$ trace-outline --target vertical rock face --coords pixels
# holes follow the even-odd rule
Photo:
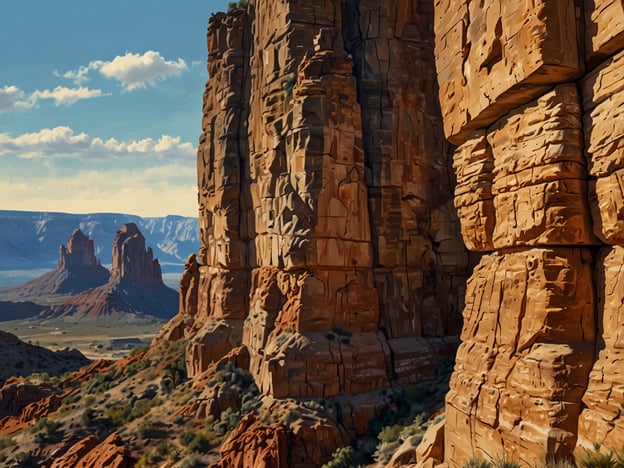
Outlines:
[[[159,262],[154,258],[151,247],[145,248],[145,239],[135,224],[129,222],[116,232],[112,249],[112,270],[107,282],[69,299],[62,304],[43,311],[41,316],[53,316],[95,319],[110,317],[119,318],[148,315],[168,319],[172,317],[178,309],[178,293],[164,285]],[[188,271],[188,285],[184,292],[192,301],[196,281],[192,282],[194,256],[187,261]]]
[[[100,264],[94,253],[95,252],[94,243],[88,236],[84,235],[80,229],[76,229],[68,239],[67,247],[61,244],[59,258],[57,264],[57,268],[63,268],[95,266]]]
[[[144,282],[149,282],[162,283],[162,278],[161,269],[158,260],[153,258],[153,252],[151,247],[145,248],[145,239],[134,222],[123,225],[117,232],[113,242],[112,253],[112,258],[111,281]]]
[[[623,400],[624,380],[617,366],[621,364],[622,304],[624,293],[617,288],[622,262],[622,215],[624,208],[620,179],[624,130],[619,122],[624,103],[621,50],[624,46],[624,11],[620,2],[606,0],[516,3],[435,0],[436,62],[446,138],[457,144],[453,162],[457,180],[455,199],[463,237],[470,250],[485,252],[468,283],[461,342],[446,402],[445,462],[458,467],[471,458],[505,456],[532,467],[547,460],[571,458],[573,453],[598,442],[612,448],[624,444]]]
[[[20,299],[26,298],[30,299],[40,297],[54,295],[70,295],[80,293],[90,288],[97,287],[106,283],[111,275],[95,256],[94,242],[77,228],[67,240],[67,246],[61,245],[59,249],[59,257],[57,261],[57,267],[41,276],[22,285],[5,289],[5,293],[11,298]]]
[[[244,344],[250,352],[250,369],[263,393],[277,397],[329,397],[342,393],[360,393],[387,387],[392,380],[413,381],[433,377],[439,360],[453,355],[461,325],[465,281],[469,262],[452,204],[451,150],[444,138],[436,94],[433,49],[433,11],[430,3],[395,0],[389,2],[318,0],[311,2],[250,1],[247,10],[238,9],[211,17],[208,30],[209,78],[204,96],[204,112],[198,157],[201,248],[197,257],[199,274],[196,306],[189,287],[173,335],[180,336],[181,325],[190,339],[186,354],[189,374],[197,374],[237,345]]]

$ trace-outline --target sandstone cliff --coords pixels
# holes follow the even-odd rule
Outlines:
[[[621,362],[621,310],[624,293],[619,286],[622,261],[621,242],[623,202],[619,179],[624,131],[619,118],[624,102],[622,72],[624,39],[624,9],[622,3],[610,0],[546,2],[474,2],[458,0],[435,0],[435,48],[440,100],[446,137],[458,145],[453,159],[456,176],[455,203],[461,222],[464,241],[470,249],[485,253],[468,282],[461,344],[446,401],[445,462],[458,467],[471,458],[506,457],[532,467],[553,459],[566,460],[599,442],[606,449],[624,445],[623,395],[624,381],[616,363]]]
[[[423,2],[394,1],[383,7],[377,2],[327,2],[250,2],[248,8],[212,16],[208,30],[209,78],[204,96],[203,131],[198,152],[198,178],[202,247],[186,278],[195,286],[184,289],[181,314],[170,326],[170,337],[188,336],[187,363],[190,375],[197,375],[241,342],[250,350],[250,369],[263,393],[273,396],[329,397],[342,393],[360,393],[388,387],[391,381],[415,381],[433,376],[439,359],[453,355],[460,327],[464,285],[469,263],[452,205],[449,147],[444,141],[437,103],[432,48],[432,10]]]
[[[118,230],[113,241],[113,262],[110,277],[105,284],[88,290],[67,300],[62,304],[43,311],[41,317],[71,317],[75,319],[86,318],[93,319],[107,317],[120,318],[141,317],[146,315],[161,318],[170,318],[178,309],[176,292],[164,285],[158,260],[154,259],[152,249],[145,247],[145,239],[135,224],[128,223]]]
[[[22,285],[4,289],[0,293],[2,297],[17,300],[26,298],[31,300],[43,297],[58,295],[75,295],[88,289],[102,285],[108,281],[110,274],[95,256],[94,242],[79,229],[75,229],[72,234],[67,240],[67,246],[60,245],[57,267],[53,270],[37,278]]]
[[[343,394],[371,396],[347,402],[338,423],[352,435],[368,431],[368,421],[388,402],[375,393],[397,384],[434,379],[440,361],[452,359],[458,342],[465,285],[471,261],[462,241],[452,199],[451,147],[444,138],[438,103],[433,50],[433,12],[430,3],[396,0],[390,2],[319,0],[310,2],[250,1],[247,8],[213,15],[208,27],[208,72],[198,157],[199,221],[202,245],[196,257],[190,257],[181,282],[181,311],[154,341],[189,339],[186,354],[188,375],[196,377],[241,344],[249,354],[249,369],[262,395],[283,409],[287,398],[336,398]],[[338,444],[346,444],[348,436],[331,436],[337,429],[333,421],[324,441],[312,459],[301,458],[302,467],[323,463]],[[295,447],[294,436],[313,432],[307,422],[298,429],[289,428],[288,436]],[[292,446],[285,459],[294,464],[298,456]],[[242,428],[234,447],[248,439]],[[317,447],[310,437],[303,445],[309,450]]]

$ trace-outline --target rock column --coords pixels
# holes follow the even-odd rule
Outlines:
[[[617,55],[586,75],[586,69],[623,46],[620,23],[624,17],[621,2],[486,2],[436,0],[436,62],[446,137],[458,146],[453,160],[457,178],[455,201],[467,247],[485,253],[468,283],[461,344],[446,401],[445,462],[458,467],[471,458],[507,457],[529,467],[550,460],[571,458],[578,445],[589,446],[592,441],[623,444],[618,391],[624,382],[613,367],[618,358],[619,311],[624,293],[616,292],[619,246],[595,254],[600,243],[618,244],[617,224],[622,202],[617,177],[620,134],[616,118],[622,107],[617,96],[620,85]]]
[[[208,30],[209,78],[204,97],[203,131],[198,152],[198,177],[202,247],[198,256],[199,278],[197,311],[183,334],[191,339],[186,353],[189,375],[197,375],[238,344],[249,348],[250,369],[263,393],[276,397],[331,397],[341,393],[358,394],[389,387],[392,381],[418,381],[433,377],[441,359],[452,357],[457,345],[468,259],[453,211],[449,165],[450,147],[443,138],[433,65],[433,11],[430,3],[395,0],[386,3],[327,0],[299,1],[250,1],[246,8],[212,16]],[[187,301],[182,312],[195,309]]]

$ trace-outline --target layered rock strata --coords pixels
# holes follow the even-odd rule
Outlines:
[[[160,318],[170,318],[178,309],[178,296],[174,290],[164,285],[159,262],[153,258],[152,248],[145,248],[145,239],[135,224],[129,222],[116,232],[112,250],[113,263],[110,277],[105,284],[88,290],[67,300],[63,303],[42,312],[42,316],[66,317],[95,319],[109,317],[118,318],[147,315]]]
[[[521,462],[522,466],[535,466],[550,460],[565,460],[598,442],[614,449],[624,444],[622,416],[624,380],[617,368],[622,321],[618,315],[624,295],[617,287],[623,258],[620,250],[622,200],[618,172],[622,166],[620,142],[624,129],[617,121],[622,108],[621,56],[624,13],[621,2],[608,1],[514,3],[435,0],[436,62],[446,137],[458,145],[453,159],[457,180],[455,199],[464,240],[469,249],[485,253],[468,283],[461,341],[446,403],[445,462],[458,467],[471,458],[505,457]]]
[[[77,228],[67,240],[67,246],[61,245],[59,249],[59,256],[56,269],[22,285],[4,289],[1,294],[12,299],[28,298],[32,299],[46,296],[61,295],[74,295],[91,288],[105,284],[110,277],[110,273],[95,256],[94,242]]]
[[[406,382],[432,378],[440,360],[453,357],[460,328],[464,288],[469,261],[453,211],[449,165],[450,148],[444,140],[437,102],[432,49],[432,10],[429,2],[391,1],[382,6],[376,1],[252,2],[246,8],[212,16],[208,32],[209,61],[198,161],[201,248],[195,263],[189,259],[180,313],[158,339],[190,338],[186,356],[189,375],[197,375],[240,343],[249,349],[251,372],[263,394],[274,397],[333,397],[342,393],[357,394],[388,387],[394,381]]]

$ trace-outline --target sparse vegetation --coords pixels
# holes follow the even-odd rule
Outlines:
[[[188,453],[206,453],[211,447],[211,439],[207,433],[199,430],[189,429],[180,434],[179,440],[181,444],[186,447]]]
[[[582,453],[578,454],[576,458],[577,464],[580,468],[624,468],[624,446],[618,450],[608,450],[603,448],[601,444],[595,443],[592,449],[584,449]]]
[[[294,88],[294,86],[296,83],[296,76],[292,76],[288,78],[283,82],[282,87],[284,94],[283,93],[284,98],[291,96]]]
[[[356,468],[365,467],[367,464],[367,456],[360,451],[350,446],[337,449],[333,454],[332,460],[325,464],[324,464],[322,468]]]
[[[140,355],[145,353],[150,349],[150,345],[148,344],[149,345],[138,346],[132,349],[129,354],[129,357],[132,357]]]
[[[4,450],[5,449],[13,446],[16,445],[16,444],[15,440],[10,437],[0,437],[0,450]]]
[[[240,0],[236,2],[229,2],[228,5],[228,11],[238,8],[247,8],[248,4],[248,0]]]

